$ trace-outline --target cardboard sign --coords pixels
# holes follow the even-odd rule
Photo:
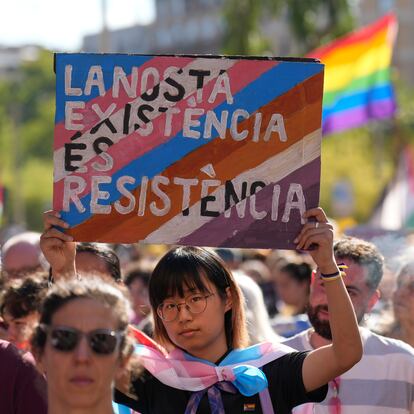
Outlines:
[[[293,240],[304,223],[302,215],[305,210],[317,206],[319,201],[321,123],[323,79],[323,65],[311,59],[255,58],[199,56],[154,56],[111,54],[56,54],[55,59],[56,82],[56,118],[54,148],[54,207],[71,226],[69,232],[78,241],[159,243],[210,246],[275,248],[294,248]]]

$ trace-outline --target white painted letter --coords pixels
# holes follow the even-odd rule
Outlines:
[[[143,176],[141,180],[140,193],[138,211],[138,216],[144,216],[145,212],[146,202],[148,183],[148,178],[147,176]]]
[[[79,194],[80,194],[85,190],[86,186],[86,181],[82,178],[77,176],[69,175],[64,178],[64,184],[63,211],[68,212],[70,209],[70,201],[72,201],[77,208],[78,212],[83,213],[86,211],[85,207],[83,206],[79,198]],[[76,184],[76,187],[72,188],[72,184]]]
[[[84,94],[87,95],[91,95],[91,91],[92,87],[98,87],[100,97],[105,95],[105,88],[103,76],[102,67],[98,65],[95,66],[91,66],[89,70],[88,76],[85,87]]]
[[[83,121],[83,114],[78,112],[74,112],[74,110],[79,109],[85,109],[85,102],[79,101],[65,101],[65,130],[82,130],[85,126],[81,123],[74,123],[74,121]]]
[[[182,208],[183,212],[189,208],[190,204],[191,196],[190,198],[191,192],[191,186],[196,186],[198,183],[198,179],[194,178],[193,179],[189,179],[178,177],[174,177],[173,182],[177,185],[182,185],[183,189]]]
[[[75,88],[71,86],[72,78],[72,65],[66,65],[65,68],[65,78],[64,76],[65,94],[67,96],[81,96],[82,92],[81,88]]]
[[[228,76],[227,72],[222,73],[224,74],[219,75],[217,79],[211,94],[208,100],[209,103],[214,103],[217,98],[217,94],[222,93],[224,93],[226,97],[227,104],[233,104],[233,97],[231,92],[229,76]]]
[[[305,224],[305,220],[303,217],[303,215],[306,210],[306,205],[302,187],[300,184],[291,183],[289,187],[284,213],[282,218],[282,222],[287,223],[290,219],[290,214],[292,209],[298,209],[300,216],[301,220],[301,224]],[[292,201],[296,195],[297,201]]]
[[[225,139],[226,135],[228,115],[228,110],[221,111],[221,118],[219,122],[217,116],[214,111],[208,110],[206,116],[204,131],[204,138],[212,138],[212,127],[214,127],[219,134],[221,139]]]
[[[153,214],[157,216],[162,216],[166,215],[169,211],[171,207],[171,201],[167,194],[162,191],[159,187],[159,184],[168,185],[170,181],[167,177],[161,176],[154,176],[151,182],[151,189],[154,194],[159,197],[162,202],[163,200],[164,207],[160,209],[157,207],[155,202],[150,203],[150,209]]]
[[[248,134],[248,130],[245,130],[239,133],[237,128],[238,122],[238,118],[241,117],[247,119],[249,118],[249,114],[246,110],[242,109],[238,109],[234,111],[232,118],[230,131],[232,136],[235,141],[241,141],[246,138]]]
[[[182,111],[180,109],[175,107],[172,107],[168,109],[168,110],[165,114],[166,116],[164,134],[165,137],[170,136],[172,132],[172,122],[173,116],[176,114],[178,114]]]
[[[199,127],[201,122],[197,119],[192,119],[192,115],[201,117],[204,113],[204,109],[200,108],[187,108],[185,111],[184,115],[183,130],[183,135],[184,137],[197,139],[200,138],[201,133],[198,131],[192,130],[191,127]]]
[[[113,81],[112,94],[114,98],[119,98],[119,83],[121,83],[125,91],[130,98],[136,98],[137,96],[138,67],[133,66],[131,74],[131,80],[129,84],[125,71],[124,73],[123,67],[115,66],[114,71],[113,77]]]
[[[121,214],[128,214],[134,210],[136,203],[135,197],[125,186],[125,184],[129,184],[134,185],[135,183],[135,178],[130,176],[121,176],[117,181],[116,185],[117,189],[121,194],[123,196],[127,198],[129,202],[127,206],[123,206],[118,199],[114,204],[115,210]]]
[[[100,184],[110,184],[112,181],[112,177],[108,176],[92,176],[91,181],[91,198],[90,205],[91,213],[96,214],[110,214],[111,210],[111,204],[106,205],[102,205],[98,204],[99,200],[108,200],[111,194],[107,191],[102,191],[98,188]]]
[[[283,116],[280,114],[273,114],[269,123],[265,134],[264,139],[265,142],[269,141],[272,132],[278,132],[280,141],[282,142],[286,142],[287,140],[286,130],[285,129]]]
[[[279,200],[280,196],[280,185],[276,184],[273,189],[272,202],[272,207],[271,220],[273,221],[277,221],[278,217]]]

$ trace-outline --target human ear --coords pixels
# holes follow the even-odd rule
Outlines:
[[[379,300],[381,295],[379,290],[377,289],[372,295],[368,303],[368,311],[369,313],[378,301]]]
[[[232,295],[230,287],[227,287],[226,290],[225,310],[225,312],[226,312],[231,309],[232,309]]]

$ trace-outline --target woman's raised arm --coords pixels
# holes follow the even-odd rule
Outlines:
[[[60,231],[55,227],[68,228],[67,223],[60,219],[59,213],[52,210],[43,213],[44,231],[41,236],[40,245],[42,251],[45,257],[51,266],[53,279],[57,279],[65,277],[73,277],[76,273],[75,265],[76,245],[71,236]]]

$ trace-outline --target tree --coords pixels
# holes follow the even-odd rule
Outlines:
[[[11,78],[0,81],[0,182],[6,186],[8,195],[8,200],[5,213],[6,223],[15,222],[26,223],[28,227],[37,229],[41,228],[41,212],[49,206],[52,193],[52,154],[55,81],[53,70],[53,54],[44,50],[40,50],[38,59],[23,63],[21,67],[17,69]]]
[[[305,53],[351,30],[354,23],[349,0],[226,0],[224,7],[225,34],[224,45],[224,53],[235,54],[257,54],[269,50],[269,43],[265,36],[260,29],[261,22],[268,16],[275,17],[285,15],[291,32],[297,43],[301,53]]]

